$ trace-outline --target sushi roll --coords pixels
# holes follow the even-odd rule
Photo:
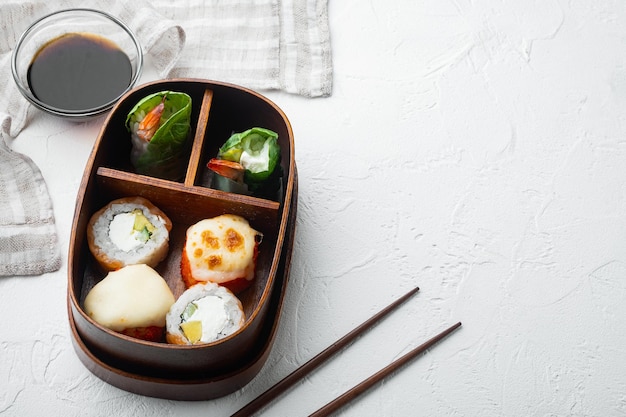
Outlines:
[[[220,190],[242,194],[249,194],[264,198],[277,198],[277,192],[280,188],[281,183],[282,169],[280,164],[281,156],[281,150],[278,141],[278,134],[271,130],[259,127],[254,127],[243,132],[233,133],[219,150],[217,157],[212,159],[207,163],[207,167],[216,174],[212,181],[212,186]]]
[[[173,294],[166,282],[155,270],[144,264],[126,266],[116,271],[109,272],[107,276],[93,287],[86,296],[84,304],[85,311],[94,321],[111,330],[140,339],[158,342],[164,339],[166,320],[166,315],[175,301]]]
[[[185,291],[172,306],[166,317],[166,339],[168,343],[182,345],[210,343],[231,335],[241,328],[245,321],[245,316],[241,302],[231,291],[217,284],[209,282],[195,285]]]
[[[96,212],[91,218],[87,227],[87,238],[90,251],[101,266],[108,271],[116,270],[128,265],[137,264],[145,264],[154,267],[166,257],[169,249],[169,233],[172,227],[172,223],[165,213],[155,206],[147,199],[138,196],[118,199],[111,202]]]
[[[167,91],[162,91],[147,96],[140,100],[127,115],[126,122],[126,127],[130,134],[132,148],[130,156],[131,162],[137,173],[170,180],[180,180],[186,172],[190,147],[189,135],[191,127],[192,98],[183,92]]]
[[[199,282],[213,282],[224,286],[236,294],[249,287],[255,276],[255,270],[258,247],[262,237],[261,233],[251,227],[246,219],[240,216],[229,214],[225,214],[209,219],[204,219],[188,228],[186,234],[186,239],[181,258],[181,275],[188,289]]]

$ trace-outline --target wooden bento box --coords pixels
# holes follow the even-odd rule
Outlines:
[[[123,96],[105,120],[86,166],[77,198],[68,254],[68,312],[75,350],[88,369],[104,380],[123,389],[145,395],[174,399],[203,400],[225,395],[240,388],[252,379],[262,366],[269,352],[278,323],[289,272],[297,202],[297,180],[292,129],[286,116],[274,103],[254,91],[231,84],[197,79],[176,79],[146,83]],[[238,294],[246,316],[245,325],[234,334],[209,344],[181,345],[145,341],[112,331],[97,323],[86,314],[83,303],[87,294],[106,274],[97,264],[87,245],[87,225],[92,214],[114,199],[139,195],[149,200],[167,214],[172,222],[168,256],[154,268],[165,279],[176,299],[186,289],[180,270],[181,254],[187,228],[200,220],[223,214],[235,214],[246,218],[252,227],[263,234],[256,263],[256,273],[252,286]],[[130,135],[125,126],[126,116],[136,103],[147,95],[166,90],[183,92],[192,97],[189,160],[184,178],[174,181],[136,174],[130,162]],[[270,199],[212,189],[213,175],[206,165],[231,133],[243,131],[252,127],[262,127],[278,133],[282,172],[279,192]]]

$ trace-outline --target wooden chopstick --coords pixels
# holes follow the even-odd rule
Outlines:
[[[263,407],[273,400],[295,383],[324,362],[391,312],[413,295],[419,291],[419,287],[416,287],[380,311],[321,352],[270,388],[249,403],[230,417],[240,417],[249,416]]]
[[[461,326],[461,322],[458,322],[401,357],[376,373],[363,381],[312,414],[308,417],[324,417],[337,410],[370,388],[378,382],[439,341]]]

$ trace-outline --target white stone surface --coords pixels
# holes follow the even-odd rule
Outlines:
[[[422,290],[399,310],[263,411],[266,416],[305,416],[448,325],[462,320],[462,329],[340,411],[340,416],[625,416],[626,410],[626,3],[618,0],[596,2],[463,0],[346,0],[329,2],[335,75],[332,98],[311,100],[274,92],[265,93],[286,112],[294,128],[300,188],[296,245],[285,310],[272,354],[257,378],[241,390],[217,401],[176,402],[133,395],[104,383],[84,368],[72,349],[66,314],[66,266],[52,275],[0,279],[0,415],[13,416],[228,416],[388,303],[416,285]],[[67,250],[75,199],[83,169],[102,121],[74,124],[40,116],[12,142],[13,148],[30,156],[41,169],[51,191],[64,257]]]

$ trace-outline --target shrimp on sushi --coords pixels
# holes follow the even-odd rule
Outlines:
[[[160,122],[161,116],[165,108],[165,102],[167,95],[163,95],[162,101],[149,112],[144,117],[139,124],[137,129],[136,134],[139,138],[147,142],[151,140],[159,126]]]
[[[208,162],[207,167],[214,172],[222,176],[230,179],[238,183],[243,183],[244,181],[245,168],[239,163],[221,159],[213,158]]]

